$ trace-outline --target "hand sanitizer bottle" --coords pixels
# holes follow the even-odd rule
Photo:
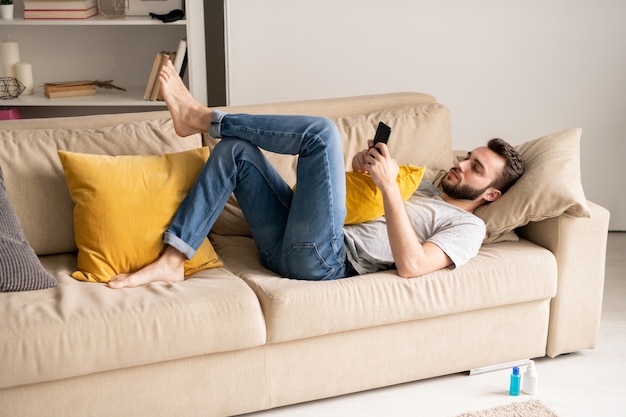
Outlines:
[[[538,381],[538,377],[535,366],[534,361],[530,360],[528,365],[524,374],[523,381],[523,391],[525,394],[534,395],[537,390]]]
[[[521,384],[521,377],[519,367],[513,367],[512,369],[512,373],[510,376],[510,387],[509,394],[512,396],[519,396],[520,392]]]

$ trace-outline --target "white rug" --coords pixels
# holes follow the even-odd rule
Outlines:
[[[511,404],[480,411],[468,412],[460,414],[456,417],[559,417],[556,413],[547,407],[539,400],[528,400],[530,401],[516,402]]]

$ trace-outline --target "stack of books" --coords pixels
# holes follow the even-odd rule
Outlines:
[[[186,69],[187,61],[187,44],[186,39],[182,39],[179,43],[177,51],[173,52],[161,51],[156,55],[148,81],[144,96],[144,100],[156,101],[161,99],[159,75],[162,66],[166,64],[170,60],[172,61],[175,68],[181,77],[183,76]]]
[[[86,19],[97,15],[98,11],[97,0],[24,0],[24,19]]]
[[[44,83],[44,92],[45,96],[52,99],[57,98],[71,97],[82,96],[95,95],[96,93],[93,81],[71,81],[65,82]]]

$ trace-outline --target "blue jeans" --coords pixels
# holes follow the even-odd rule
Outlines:
[[[182,203],[164,236],[164,241],[184,254],[187,258],[191,258],[218,218],[230,195],[234,193],[247,221],[258,249],[262,265],[284,277],[311,280],[326,280],[350,276],[351,267],[346,257],[343,228],[346,211],[345,170],[340,136],[333,122],[325,118],[302,116],[237,115],[215,111],[209,132],[214,138],[223,138],[214,148],[196,182]],[[294,192],[258,148],[277,153],[298,155],[297,186]]]

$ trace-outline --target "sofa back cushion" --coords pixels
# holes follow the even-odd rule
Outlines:
[[[73,227],[73,206],[57,151],[62,150],[80,153],[115,155],[135,154],[144,155],[159,155],[200,147],[202,142],[200,134],[182,139],[175,134],[167,113],[159,113],[162,118],[140,121],[130,121],[124,124],[93,128],[72,128],[73,122],[82,127],[82,118],[50,119],[49,127],[28,128],[29,120],[22,120],[18,127],[10,130],[0,125],[0,165],[4,171],[7,194],[23,227],[26,239],[38,255],[72,252],[76,250]],[[36,121],[40,125],[46,121]]]
[[[429,168],[430,175],[424,177],[432,181],[432,173],[449,169],[453,164],[453,157],[449,113],[446,107],[438,103],[430,102],[418,102],[394,107],[385,107],[361,114],[331,118],[337,125],[343,140],[344,159],[346,170],[350,171],[353,154],[367,147],[367,140],[372,139],[379,121],[383,121],[393,128],[388,146],[393,157],[400,165],[422,166]],[[249,231],[235,200],[232,198],[214,227],[212,232],[223,235],[249,235]],[[292,186],[296,183],[297,156],[279,155],[266,152],[265,154],[285,180]],[[246,111],[254,113],[264,113],[264,106],[245,108]],[[280,113],[280,107],[273,105],[267,110],[273,113]],[[217,142],[210,137],[205,140],[210,147]],[[303,113],[309,114],[303,108]]]
[[[116,155],[157,155],[182,151],[202,146],[202,141],[199,135],[182,139],[175,134],[167,111],[28,120],[0,121],[0,165],[4,170],[7,193],[21,223],[28,241],[39,256],[76,251],[73,227],[73,205],[56,150],[95,154]],[[448,169],[453,163],[449,115],[448,110],[427,93],[391,93],[375,95],[232,107],[224,107],[225,111],[235,112],[277,114],[305,114],[329,117],[336,122],[343,138],[346,167],[350,168],[352,155],[366,146],[366,140],[373,137],[378,121],[386,121],[393,129],[389,145],[393,157],[402,165],[426,166],[432,170]],[[236,235],[249,235],[248,227],[235,200],[232,197],[213,229],[217,234]],[[295,184],[296,157],[267,154],[271,161],[290,184]],[[205,137],[209,147],[215,143],[213,139]]]
[[[54,277],[44,270],[32,248],[27,243],[17,217],[5,191],[3,174],[0,166],[0,292],[35,290],[49,288],[57,285]]]

